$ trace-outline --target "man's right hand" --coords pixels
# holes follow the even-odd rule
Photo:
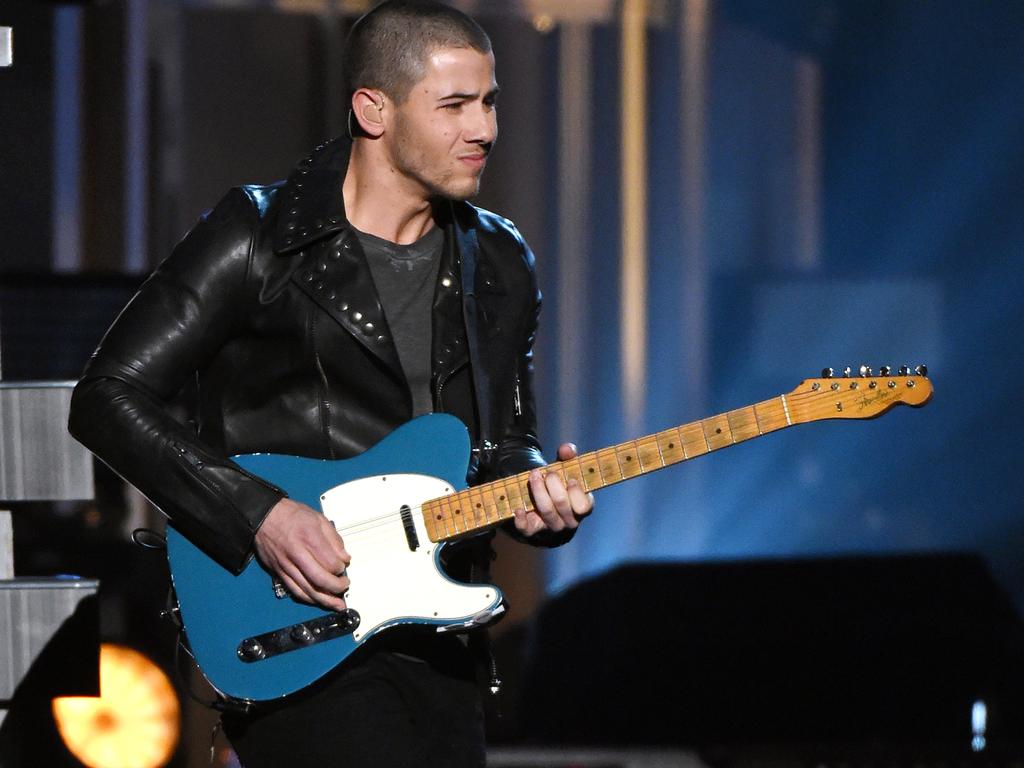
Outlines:
[[[336,611],[345,610],[346,604],[342,596],[349,587],[349,578],[344,574],[350,560],[341,537],[326,517],[307,506],[283,497],[268,513],[255,536],[254,546],[257,556],[264,566],[280,579],[291,594],[297,599]]]

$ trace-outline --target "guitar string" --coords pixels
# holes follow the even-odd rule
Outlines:
[[[811,417],[802,421],[809,421],[822,420],[827,413],[833,412],[835,397],[852,392],[860,392],[860,390],[834,390],[830,389],[797,393],[786,395],[787,402],[793,405],[802,405],[808,400],[823,400],[820,406],[812,406],[804,408],[804,414]],[[338,529],[339,534],[346,535],[366,534],[375,528],[393,524],[401,519],[401,510],[396,511],[391,511],[379,516],[356,522],[351,525]],[[687,427],[695,427],[704,422],[725,416],[727,414],[754,408],[758,405],[772,404],[776,400],[780,400],[782,396],[777,396],[776,398],[753,405],[740,408],[700,420],[668,429],[662,431],[680,430]],[[521,473],[503,479],[506,483],[512,481],[519,477],[529,473]],[[410,507],[410,512],[414,512],[422,514],[422,504],[415,507]],[[654,435],[645,436],[635,441],[626,441],[629,442],[636,442],[653,437],[660,433],[654,433]],[[653,468],[657,469],[687,460],[688,459],[684,459],[679,462],[674,462]],[[895,398],[891,403],[893,405],[903,401],[903,398]],[[437,501],[448,497],[442,496],[435,499],[431,499],[423,503],[428,503],[432,501]],[[462,493],[466,493],[469,489],[468,488],[451,495],[455,496]],[[705,451],[688,458],[694,458],[709,452]],[[477,526],[473,524],[474,531],[487,526]],[[494,524],[506,520],[512,518],[500,518]],[[557,462],[547,466],[552,467],[562,462]],[[694,441],[699,445],[703,441]],[[479,486],[475,488],[478,490],[484,486]],[[613,449],[620,446],[609,446]],[[622,479],[630,479],[624,476]],[[518,482],[526,482],[525,479]],[[596,454],[598,451],[590,452]],[[887,407],[890,403],[885,403]]]

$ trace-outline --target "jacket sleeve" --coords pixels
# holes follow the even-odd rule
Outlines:
[[[195,430],[174,418],[170,403],[235,333],[257,288],[249,284],[253,232],[257,221],[257,210],[245,191],[234,188],[190,232],[144,284],[115,321],[92,356],[73,394],[69,425],[71,434],[158,506],[187,537],[227,569],[239,573],[251,557],[253,537],[264,517],[285,493],[241,469],[237,464],[209,449],[197,437]]]

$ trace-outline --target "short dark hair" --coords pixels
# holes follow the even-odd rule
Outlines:
[[[491,52],[491,42],[484,30],[470,17],[454,8],[431,0],[389,0],[377,6],[356,21],[348,35],[344,56],[344,64],[348,102],[359,88],[377,88],[398,103],[404,102],[414,85],[424,76],[427,58],[437,48],[471,48],[486,54]]]

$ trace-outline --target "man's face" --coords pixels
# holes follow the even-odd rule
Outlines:
[[[413,86],[405,102],[395,106],[393,129],[385,134],[395,169],[428,196],[439,196],[451,199],[467,199],[477,194],[486,159],[497,136],[495,100],[497,93],[493,56],[470,48],[442,48],[434,51],[426,61],[426,76]]]

